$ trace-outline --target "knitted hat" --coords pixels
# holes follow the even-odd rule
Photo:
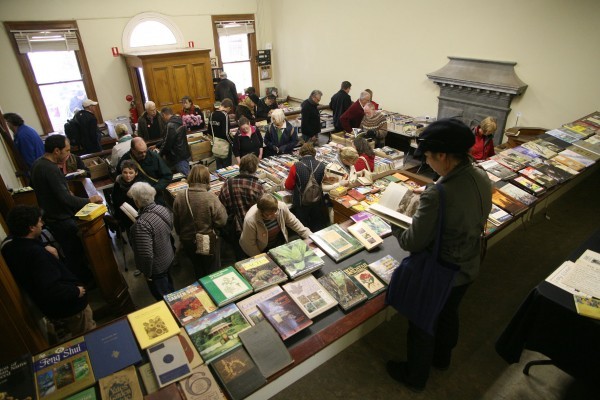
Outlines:
[[[426,127],[417,139],[418,147],[414,155],[420,155],[427,151],[439,153],[468,153],[469,149],[475,144],[475,136],[468,126],[456,119],[442,119],[432,123]]]

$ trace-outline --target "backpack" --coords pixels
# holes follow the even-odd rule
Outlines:
[[[321,202],[323,195],[322,189],[317,181],[314,176],[314,170],[311,162],[311,166],[310,168],[311,172],[307,183],[304,189],[301,193],[301,205],[306,206],[310,206],[318,204]],[[302,163],[304,165],[308,168],[309,167]]]
[[[64,132],[66,136],[69,140],[71,145],[80,145],[81,130],[81,126],[79,122],[76,118],[77,114],[75,114],[72,119],[68,120],[64,125]]]

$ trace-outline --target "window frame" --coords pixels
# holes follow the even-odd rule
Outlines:
[[[97,98],[84,48],[76,21],[24,21],[22,22],[4,22],[5,27],[14,52],[24,77],[35,109],[41,124],[44,134],[48,134],[54,131],[39,87],[40,85],[36,82],[35,75],[27,54],[20,54],[16,41],[11,31],[26,30],[68,29],[76,30],[79,50],[75,50],[75,54],[80,70],[82,77],[82,81],[88,98],[97,100]],[[96,115],[99,123],[104,122],[99,105],[96,110]]]
[[[179,28],[166,16],[159,13],[151,12],[144,12],[135,16],[129,20],[123,31],[122,40],[122,45],[125,53],[130,53],[134,54],[139,52],[167,50],[185,48],[184,43],[183,35]],[[159,23],[163,25],[171,31],[175,38],[176,42],[175,44],[134,47],[130,47],[131,36],[136,27],[140,24],[147,21],[151,21]]]

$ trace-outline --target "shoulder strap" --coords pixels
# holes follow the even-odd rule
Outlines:
[[[368,162],[365,157],[361,156],[359,158],[363,160],[365,164],[368,171],[369,172],[371,173],[372,172]]]
[[[131,157],[131,159],[135,164],[140,172],[142,172],[142,174],[153,182],[157,183],[158,181],[158,179],[154,178],[147,174],[138,162],[138,161]]]
[[[441,247],[441,241],[445,220],[445,189],[441,183],[436,183],[435,186],[438,191],[439,195],[439,205],[438,207],[439,211],[438,216],[438,220],[436,226],[436,235],[434,244],[433,255],[437,261],[439,255],[439,251]]]
[[[194,217],[189,199],[189,189],[186,189],[185,193],[187,205],[191,216],[192,216],[192,220],[194,221],[194,224],[196,227],[197,232],[199,230],[197,224],[197,223]]]

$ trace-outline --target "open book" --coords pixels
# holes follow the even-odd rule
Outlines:
[[[378,203],[370,205],[368,211],[379,216],[384,219],[400,227],[407,228],[412,222],[412,218],[418,207],[419,199],[419,195],[412,192],[407,186],[397,183],[390,183],[381,196]]]
[[[133,222],[135,223],[138,216],[138,213],[129,203],[125,202],[120,206],[121,211]]]

